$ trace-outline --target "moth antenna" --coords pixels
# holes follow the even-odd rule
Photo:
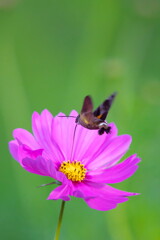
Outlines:
[[[77,123],[74,129],[73,138],[72,146],[71,153],[70,161],[71,160],[72,160],[73,149],[74,145],[75,135],[77,127],[78,124]]]
[[[39,186],[37,186],[37,188],[42,187],[53,184],[57,184],[57,182],[50,182],[52,183],[43,184]]]
[[[69,117],[76,118],[76,116],[57,116],[60,117]]]

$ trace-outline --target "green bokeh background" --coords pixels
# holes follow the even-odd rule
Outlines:
[[[120,134],[128,133],[132,135],[133,142],[127,155],[137,152],[142,159],[139,169],[133,177],[115,186],[123,190],[143,193],[139,196],[132,197],[128,202],[119,205],[116,209],[106,212],[101,212],[91,209],[80,199],[73,198],[66,206],[60,239],[71,240],[98,240],[135,240],[149,239],[158,240],[160,236],[159,219],[160,209],[159,205],[160,199],[159,189],[160,151],[159,143],[160,127],[160,0],[154,0],[86,0],[77,1],[35,0],[0,0],[0,157],[1,168],[0,177],[1,188],[0,209],[1,239],[32,240],[52,240],[59,215],[60,201],[45,201],[53,186],[49,186],[39,189],[35,186],[52,181],[51,179],[26,172],[13,160],[8,151],[8,141],[12,139],[12,130],[19,127],[31,130],[31,116],[34,111],[41,112],[45,107],[55,114],[61,111],[67,114],[73,109],[80,110],[84,96],[88,94],[93,96],[95,107],[99,104],[114,91],[119,92],[108,118],[109,121],[113,121],[117,124]]]

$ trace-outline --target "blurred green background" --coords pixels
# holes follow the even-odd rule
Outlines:
[[[159,162],[160,149],[159,145],[160,127],[159,121],[160,115],[160,0],[100,0],[62,1],[50,0],[0,0],[0,141],[1,171],[0,176],[1,188],[0,207],[1,239],[5,240],[9,239],[24,240],[32,239],[36,240],[52,240],[59,215],[60,201],[45,201],[53,186],[37,189],[36,186],[52,181],[51,179],[26,172],[13,160],[8,151],[8,141],[12,139],[12,130],[19,127],[31,130],[31,116],[34,111],[42,111],[45,107],[55,114],[61,111],[67,114],[73,109],[80,110],[84,96],[88,94],[92,95],[95,106],[99,104],[114,91],[119,92],[107,120],[116,122],[119,129],[119,134],[127,133],[133,135],[133,142],[127,155],[137,152],[142,159],[139,169],[133,177],[115,186],[123,190],[143,193],[139,196],[133,197],[127,202],[119,205],[116,209],[106,212],[101,212],[91,209],[80,199],[74,199],[66,204],[61,235],[60,239],[71,240],[101,239],[106,240],[139,240],[146,239],[158,240],[160,236],[159,220],[160,208],[159,180],[160,160]]]

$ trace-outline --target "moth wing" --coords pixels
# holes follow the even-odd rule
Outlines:
[[[93,110],[93,105],[92,100],[90,96],[86,96],[84,99],[83,105],[81,110],[81,114],[87,113],[91,113]]]
[[[110,108],[116,95],[116,93],[113,93],[110,97],[105,100],[97,109],[93,112],[94,116],[104,121],[106,118],[108,114]]]

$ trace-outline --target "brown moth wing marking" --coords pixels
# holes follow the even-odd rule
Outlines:
[[[76,121],[78,123],[85,127],[89,126],[87,125],[91,122],[92,114],[93,116],[92,110],[93,112],[93,105],[92,100],[90,96],[86,96],[84,99],[81,111],[81,113],[77,116]]]
[[[92,113],[93,107],[93,105],[92,100],[90,96],[86,96],[84,99],[82,107],[81,112],[77,117],[75,122],[80,124],[85,127],[90,121],[91,117],[90,115],[94,113]]]
[[[104,121],[106,118],[108,114],[109,110],[116,95],[116,93],[113,93],[110,97],[103,102],[97,109],[93,112],[94,116]]]
[[[83,105],[81,110],[81,114],[89,112],[92,112],[93,110],[93,105],[92,100],[90,96],[86,96],[84,99]]]

